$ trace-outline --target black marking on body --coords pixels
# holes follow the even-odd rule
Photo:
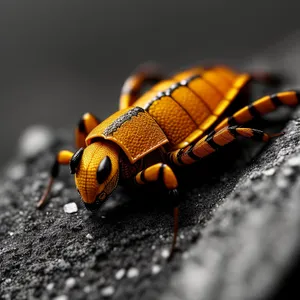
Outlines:
[[[258,110],[257,110],[255,106],[254,107],[252,103],[251,105],[248,106],[248,109],[251,115],[255,118],[259,118],[261,115]]]
[[[153,103],[156,101],[160,100],[161,98],[165,96],[169,96],[170,97],[173,92],[178,88],[182,86],[187,86],[189,82],[190,82],[194,79],[200,77],[200,75],[194,75],[192,76],[186,80],[183,80],[172,85],[167,90],[159,92],[158,93],[155,97],[150,100],[145,107],[145,110],[148,111]],[[172,99],[175,101],[173,98]],[[177,104],[177,101],[176,102]]]
[[[105,156],[101,161],[97,169],[96,177],[99,184],[102,184],[108,177],[109,176],[112,169],[112,165],[111,160],[109,157],[110,156]]]
[[[215,150],[219,149],[220,147],[221,146],[217,144],[213,139],[213,137],[207,137],[205,141]]]
[[[75,174],[76,172],[82,157],[84,149],[82,146],[81,148],[76,151],[72,157],[70,161],[70,172],[71,174]]]
[[[231,126],[233,127],[228,127],[228,129],[227,129],[231,135],[235,138],[237,137],[237,130],[236,132],[237,126]]]
[[[143,170],[142,172],[141,170],[140,178],[143,183],[147,183],[147,181],[145,177],[145,170]]]
[[[278,94],[274,94],[270,96],[270,98],[275,107],[281,106],[282,104],[282,103],[277,95]]]
[[[83,118],[81,118],[78,123],[78,128],[79,132],[86,134],[86,130],[85,123]]]
[[[234,116],[232,116],[228,118],[227,122],[229,126],[233,126],[237,125],[237,121],[235,120]]]
[[[187,150],[186,154],[191,158],[194,160],[197,160],[202,159],[196,155],[193,151],[193,146],[192,146]]]
[[[56,158],[52,166],[50,173],[52,178],[56,178],[58,176],[59,170],[59,163],[57,159],[58,158]]]
[[[180,164],[184,164],[181,158],[182,154],[182,152],[185,150],[181,149],[180,149],[177,154],[176,156],[177,160]]]
[[[165,164],[161,164],[160,169],[159,167],[158,182],[163,183],[164,183],[164,173],[166,165]]]
[[[263,141],[264,136],[264,132],[260,130],[254,129],[252,129],[253,136],[253,140],[254,139],[258,141]]]
[[[132,117],[136,116],[140,113],[143,113],[144,111],[145,110],[139,107],[134,107],[134,108],[125,113],[119,117],[114,121],[104,130],[103,135],[107,136],[111,135],[116,131],[127,121],[129,121]]]
[[[296,97],[299,104],[300,102],[300,92],[298,91],[294,92],[296,93]]]

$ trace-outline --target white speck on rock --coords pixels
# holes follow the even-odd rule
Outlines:
[[[125,269],[121,269],[117,271],[115,275],[115,278],[118,280],[122,279],[124,276],[126,272]]]
[[[65,204],[64,207],[64,212],[69,214],[74,213],[78,211],[78,208],[75,202],[70,202],[72,203]]]
[[[5,284],[9,284],[13,281],[9,278],[8,278],[4,281]]]
[[[68,300],[68,297],[65,295],[62,295],[55,297],[54,300]]]
[[[59,181],[57,183],[56,181],[53,185],[52,190],[51,188],[51,193],[53,196],[57,196],[63,189],[64,187],[64,183]]]
[[[108,297],[113,295],[115,291],[114,287],[112,286],[108,286],[104,288],[101,290],[101,295],[104,297]]]
[[[47,127],[40,125],[35,125],[26,129],[21,137],[20,136],[19,143],[19,147],[20,155],[23,157],[28,158],[32,158],[36,156],[43,151],[50,147],[54,139],[54,136],[52,131]]]
[[[15,235],[14,234],[14,232],[10,232],[10,231],[7,233],[11,236]]]
[[[276,168],[269,168],[271,169],[264,170],[263,173],[265,176],[270,176],[274,175],[276,170],[274,169]]]
[[[164,258],[168,258],[170,254],[169,250],[165,249],[161,252],[161,256]]]
[[[52,282],[48,284],[47,284],[46,288],[49,292],[50,291],[54,288],[54,283]]]
[[[70,289],[74,287],[76,283],[76,282],[75,278],[71,277],[67,279],[65,283],[66,287],[66,288]]]
[[[81,278],[85,276],[85,272],[81,271],[79,275]]]
[[[93,238],[93,237],[89,232],[86,236],[87,239],[92,240]]]
[[[92,290],[91,286],[85,286],[83,290],[84,290],[85,293],[90,293]]]
[[[154,274],[154,275],[159,273],[161,270],[161,266],[160,265],[156,265],[156,264],[152,266],[152,274]]]
[[[297,157],[294,157],[288,160],[288,165],[292,167],[300,167],[300,156],[295,156]]]
[[[282,170],[283,175],[287,176],[291,176],[294,172],[292,168],[288,167],[284,167]]]
[[[136,268],[132,268],[134,267],[130,268],[127,272],[127,277],[129,278],[133,278],[138,276],[139,274],[139,270]]]

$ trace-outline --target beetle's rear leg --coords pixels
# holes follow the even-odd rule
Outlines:
[[[139,185],[143,185],[152,182],[162,182],[167,189],[169,190],[170,194],[173,204],[174,208],[173,212],[174,216],[174,228],[173,239],[170,254],[170,258],[172,257],[176,244],[177,237],[178,233],[178,219],[179,211],[178,207],[179,203],[179,197],[177,188],[178,186],[177,178],[172,170],[168,165],[162,163],[158,163],[153,165],[138,173],[135,177],[135,183]]]
[[[89,113],[85,113],[80,119],[78,123],[78,125],[75,130],[75,141],[77,148],[85,147],[85,140],[87,136],[100,122],[93,114]]]
[[[46,189],[43,194],[41,198],[37,204],[37,208],[41,208],[45,205],[47,197],[49,194],[55,178],[58,176],[59,172],[59,167],[62,163],[62,165],[66,165],[69,164],[73,156],[73,153],[67,150],[61,150],[57,155],[51,169],[50,175],[50,179]]]
[[[236,125],[231,127],[225,128],[215,133],[206,136],[193,145],[190,145],[182,149],[177,150],[169,153],[169,158],[174,164],[179,165],[186,165],[191,164],[202,159],[218,150],[220,148],[234,141],[237,137],[241,137],[248,138],[254,140],[266,142],[270,140],[270,138],[278,136],[284,133],[274,134],[270,135],[260,130],[249,128],[238,128]]]
[[[120,97],[119,104],[119,108],[122,109],[126,108],[134,104],[134,103],[138,98],[144,85],[148,83],[152,84],[152,85],[162,80],[163,78],[162,73],[157,65],[148,63],[139,67],[136,72],[129,77],[128,78],[123,85]]]
[[[241,109],[234,114],[230,117],[225,119],[215,127],[214,132],[216,132],[226,127],[231,126],[236,126],[234,125],[240,126],[253,119],[259,117],[276,110],[281,106],[285,105],[293,107],[300,104],[300,93],[296,91],[285,91],[287,92],[282,92],[271,95],[265,96],[261,98],[249,105]]]
[[[250,75],[253,81],[260,83],[262,83],[272,87],[276,87],[280,86],[283,82],[284,81],[284,77],[281,75],[275,73],[265,72],[261,71],[263,72],[257,71],[259,72],[254,72],[250,73]]]

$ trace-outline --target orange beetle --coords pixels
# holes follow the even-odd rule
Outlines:
[[[239,136],[262,141],[268,141],[272,136],[256,129],[241,127],[247,122],[254,118],[276,110],[278,106],[284,105],[293,106],[299,103],[299,93],[292,91],[283,92],[264,97],[239,110],[229,118],[222,118],[225,111],[238,95],[243,88],[249,84],[251,79],[272,83],[277,78],[266,74],[240,74],[227,67],[217,66],[205,69],[198,67],[186,70],[168,79],[163,79],[156,68],[145,66],[128,78],[123,87],[120,102],[120,110],[100,123],[95,116],[89,113],[83,115],[76,130],[76,145],[79,149],[75,154],[65,150],[58,153],[51,172],[51,178],[47,188],[37,206],[42,207],[50,190],[54,179],[58,174],[59,164],[70,164],[71,173],[75,175],[75,181],[77,188],[86,207],[90,210],[98,209],[116,187],[118,183],[133,180],[136,184],[141,185],[151,182],[161,181],[174,199],[174,232],[171,255],[175,247],[178,227],[178,209],[177,192],[178,182],[172,169],[173,165],[187,165],[203,159]],[[152,88],[142,94],[141,90],[148,82],[152,82]]]

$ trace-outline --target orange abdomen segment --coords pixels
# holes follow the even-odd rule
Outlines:
[[[195,68],[184,71],[174,76],[170,79],[163,81],[157,84],[134,103],[134,105],[144,108],[153,117],[164,132],[169,140],[171,148],[175,149],[184,147],[202,136],[218,120],[220,116],[238,94],[241,89],[246,85],[250,78],[249,74],[239,74],[226,67],[220,66],[205,70],[202,68]]]
[[[173,145],[180,142],[187,136],[197,129],[197,125],[183,108],[170,97],[166,96],[162,96],[158,101],[154,101],[149,108],[148,112],[156,121],[161,128],[166,134],[170,143]]]
[[[211,111],[205,102],[201,100],[198,96],[187,87],[185,86],[180,86],[172,92],[172,98],[187,112],[190,117],[198,126],[199,127],[202,123],[211,113]]]

